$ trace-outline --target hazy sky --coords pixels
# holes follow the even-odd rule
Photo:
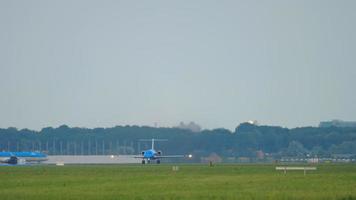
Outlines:
[[[223,127],[233,129],[240,123],[252,119],[258,120],[261,124],[278,125],[290,127],[313,125],[318,125],[319,121],[333,119],[356,120],[356,0],[294,0],[197,1],[187,0],[167,1],[147,0],[137,1],[99,0],[95,1],[81,0],[68,1],[34,0],[0,0],[0,127],[5,128],[12,126],[20,128],[40,129],[47,126],[58,126],[63,124],[82,127],[106,127],[129,124],[169,126],[175,125],[182,121],[194,121],[206,128]]]

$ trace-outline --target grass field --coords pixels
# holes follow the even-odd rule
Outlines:
[[[172,165],[80,165],[54,166],[28,166],[0,167],[0,199],[34,199],[38,200],[43,199],[161,199],[222,199],[341,199],[356,199],[356,165],[347,164],[333,165],[318,165],[318,171],[308,172],[305,177],[302,171],[289,172],[285,175],[281,172],[277,172],[274,165],[216,165],[212,167],[205,165],[179,165],[179,172],[172,171]]]

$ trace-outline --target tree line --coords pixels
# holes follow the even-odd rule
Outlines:
[[[276,126],[259,126],[247,123],[242,123],[233,131],[221,128],[222,129],[204,130],[197,132],[176,128],[158,128],[143,126],[118,126],[110,128],[96,128],[92,129],[84,128],[70,127],[63,125],[57,128],[48,127],[38,131],[23,129],[19,130],[12,127],[5,129],[0,129],[0,151],[43,151],[51,155],[98,155],[121,154],[138,154],[143,150],[150,148],[150,142],[139,142],[140,139],[160,138],[169,140],[165,142],[160,142],[156,144],[156,149],[161,150],[167,154],[182,154],[191,153],[198,156],[207,156],[213,153],[223,157],[256,157],[259,151],[276,158],[286,156],[296,157],[317,156],[321,157],[336,154],[356,154],[356,128],[326,127],[328,128],[314,127],[305,127],[289,129]]]

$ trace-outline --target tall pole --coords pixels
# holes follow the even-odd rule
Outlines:
[[[63,155],[63,143],[64,142],[60,141],[60,154]]]
[[[113,154],[112,149],[112,141],[110,141],[109,144],[109,153],[112,154]]]
[[[96,155],[98,155],[98,143],[96,139],[95,141],[95,146],[96,150],[95,148]]]
[[[135,153],[134,144],[132,140],[130,143],[130,145],[131,149],[130,147],[131,151],[134,151],[130,153]]]
[[[91,155],[91,143],[89,138],[88,143],[88,155]]]
[[[102,144],[102,155],[105,155],[105,143],[103,139]]]
[[[54,139],[53,138],[52,150],[52,154],[56,154],[56,145],[54,144],[56,144]]]
[[[74,155],[77,155],[77,142],[75,140],[74,145]]]

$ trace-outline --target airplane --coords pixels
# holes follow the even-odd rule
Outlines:
[[[43,153],[37,152],[0,152],[0,163],[3,163],[13,165],[21,164],[34,163],[40,163],[40,162],[48,160],[47,155]]]
[[[187,158],[192,158],[192,156],[191,154],[187,155],[168,155],[164,156],[162,155],[162,151],[157,151],[154,149],[154,145],[155,141],[168,141],[165,139],[142,139],[139,141],[151,141],[151,149],[146,150],[141,152],[141,155],[139,156],[135,156],[135,158],[141,158],[142,160],[142,164],[149,164],[152,162],[150,161],[156,160],[156,164],[160,164],[160,159],[165,158],[184,158],[189,157]]]

